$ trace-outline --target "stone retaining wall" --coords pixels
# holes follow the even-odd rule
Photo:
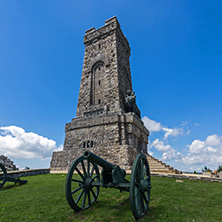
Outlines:
[[[46,174],[50,173],[50,169],[33,169],[31,170],[15,171],[11,171],[7,172],[7,174],[10,178],[11,177],[15,178],[20,177],[32,176],[37,175]]]
[[[151,173],[151,176],[164,177],[172,178],[181,179],[185,179],[198,180],[213,181],[222,182],[222,178],[206,177],[200,175],[196,175],[188,174],[190,175],[182,174],[167,174],[155,173]]]

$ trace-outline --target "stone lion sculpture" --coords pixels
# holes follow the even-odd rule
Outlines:
[[[136,96],[134,91],[128,90],[127,89],[127,93],[125,97],[126,112],[134,112],[140,119],[141,117],[140,111],[136,104]]]

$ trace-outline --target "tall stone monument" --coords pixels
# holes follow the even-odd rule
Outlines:
[[[140,117],[140,111],[136,104],[135,95],[132,89],[131,74],[129,61],[130,53],[129,43],[121,30],[120,25],[116,17],[112,17],[106,21],[104,26],[98,29],[92,28],[86,31],[84,38],[85,50],[78,104],[75,118],[71,122],[66,124],[65,131],[66,133],[63,151],[53,152],[51,163],[52,170],[65,170],[69,168],[73,160],[82,155],[84,151],[89,150],[110,162],[116,164],[125,169],[130,169],[134,160],[138,153],[142,152],[146,153],[148,141],[149,132],[144,125]]]

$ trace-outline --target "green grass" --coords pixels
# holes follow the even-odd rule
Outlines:
[[[55,222],[60,221],[103,221],[114,222],[135,221],[131,212],[128,192],[124,192],[120,193],[118,190],[101,188],[97,203],[87,210],[76,214],[68,205],[65,198],[65,181],[66,175],[58,174],[47,175],[31,176],[23,179],[28,179],[28,183],[22,186],[18,186],[8,183],[0,191],[0,222],[21,221],[40,221],[42,222],[51,221]],[[222,221],[222,183],[205,181],[183,180],[183,183],[177,183],[175,178],[166,178],[152,177],[152,187],[150,207],[148,214],[140,221],[151,221],[172,222],[176,221],[180,222],[185,221],[207,222]]]

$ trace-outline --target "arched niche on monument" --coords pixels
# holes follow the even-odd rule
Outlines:
[[[93,65],[91,72],[91,83],[90,100],[90,105],[95,105],[102,104],[104,101],[104,91],[103,93],[104,87],[104,74],[105,70],[104,63],[105,62],[99,61]]]
[[[123,104],[124,110],[125,111],[126,111],[125,102],[125,98],[127,94],[127,90],[131,90],[132,92],[132,88],[131,79],[129,73],[129,72],[125,66],[122,66],[121,71],[120,89],[120,99]]]

